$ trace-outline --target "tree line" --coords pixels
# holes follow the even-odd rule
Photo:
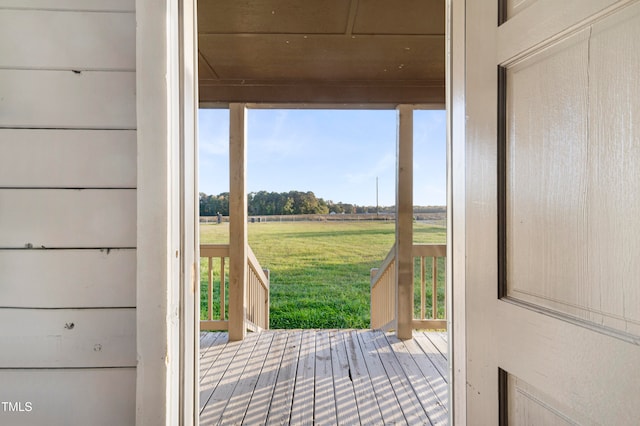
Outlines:
[[[335,203],[330,200],[326,201],[318,197],[311,191],[304,192],[298,191],[292,191],[279,193],[275,192],[260,191],[248,193],[248,215],[280,215],[348,213],[376,213],[376,206],[361,206],[341,202]],[[229,215],[229,192],[224,192],[217,195],[208,195],[201,192],[199,199],[201,216]],[[379,208],[380,213],[389,208]]]

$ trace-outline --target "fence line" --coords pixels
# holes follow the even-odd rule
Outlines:
[[[316,214],[294,215],[263,215],[249,216],[249,221],[253,223],[270,222],[292,222],[315,221],[321,222],[346,221],[395,221],[395,213],[359,213],[355,214],[330,214],[322,215]],[[446,222],[446,213],[416,213],[413,218],[417,221],[442,222]],[[222,216],[219,218],[216,216],[200,216],[200,224],[213,224],[221,222],[225,223],[229,221],[229,216]]]

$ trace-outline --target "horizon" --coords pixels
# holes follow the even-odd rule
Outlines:
[[[341,203],[346,204],[351,204],[355,206],[362,207],[376,207],[376,204],[363,205],[352,203],[342,200],[328,200],[337,204]],[[447,208],[446,204],[436,205],[426,205],[414,204],[412,208],[428,208],[430,207],[435,208],[442,207]],[[228,194],[228,190],[220,193],[214,194],[207,193],[203,191],[199,191],[200,194],[204,194],[208,196],[219,196],[225,193]],[[378,205],[379,209],[384,209],[395,208],[395,203],[390,205]],[[293,189],[286,191],[279,192],[281,193],[298,192],[308,192],[306,191],[299,191]],[[264,190],[247,192],[248,195],[255,194]],[[267,192],[274,192],[272,191],[264,191]],[[322,199],[326,202],[329,201]],[[321,197],[315,197],[320,199]]]
[[[249,109],[247,116],[247,192],[267,191],[280,193],[292,191],[311,192],[328,202],[354,204],[360,206],[376,206],[376,178],[378,178],[378,206],[395,207],[396,110],[367,110]],[[444,110],[415,110],[414,118],[414,206],[446,206],[446,131]],[[228,109],[199,109],[199,191],[213,196],[229,191],[229,166],[228,161],[229,117]]]

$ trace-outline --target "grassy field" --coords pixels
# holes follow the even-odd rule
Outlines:
[[[394,222],[285,222],[281,223],[249,223],[249,243],[263,268],[269,268],[271,275],[270,328],[369,328],[369,272],[371,268],[379,266],[394,242]],[[416,223],[414,227],[414,241],[418,243],[444,243],[446,236],[445,227]],[[201,225],[201,243],[228,243],[228,223]],[[203,319],[205,314],[206,276],[205,262],[201,262],[202,285],[201,290]],[[439,266],[439,276],[444,274],[444,265]],[[438,289],[440,299],[445,289]],[[430,300],[430,289],[426,300]]]

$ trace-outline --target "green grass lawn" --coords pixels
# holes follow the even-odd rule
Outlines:
[[[270,328],[368,328],[370,313],[369,270],[381,264],[394,242],[394,222],[304,222],[258,223],[249,224],[249,243],[262,266],[270,270]],[[439,226],[415,223],[414,228],[414,241],[418,243],[444,243],[446,238],[446,228]],[[228,223],[201,225],[201,243],[228,243]],[[205,261],[201,262],[201,275],[202,317],[205,317],[206,301],[207,270]],[[444,291],[444,284],[437,290],[441,299]],[[439,276],[444,276],[444,263],[439,268]],[[430,309],[431,291],[428,290],[427,304]],[[419,283],[419,268],[416,268],[416,283]],[[427,267],[427,273],[430,280],[431,268]],[[214,305],[219,295],[214,292]],[[419,288],[415,291],[419,298]],[[214,306],[214,314],[218,315]]]

